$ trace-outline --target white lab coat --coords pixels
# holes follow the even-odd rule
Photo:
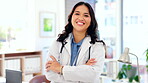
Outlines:
[[[49,56],[52,55],[56,58],[59,63],[64,66],[63,69],[63,75],[58,74],[52,71],[47,71],[45,75],[47,79],[51,81],[51,83],[99,83],[99,76],[102,71],[104,65],[105,55],[105,50],[103,44],[104,43],[99,42],[94,43],[96,44],[90,44],[91,39],[90,38],[89,36],[85,37],[82,44],[80,48],[80,50],[77,61],[77,66],[70,66],[71,50],[71,34],[69,34],[69,36],[66,40],[67,44],[66,42],[61,54],[60,51],[62,46],[61,42],[54,41],[51,47],[50,48],[49,52]],[[91,66],[85,64],[88,59],[89,55],[89,47],[91,46],[90,54],[90,58],[96,58],[94,59],[98,62],[94,64],[96,65]]]

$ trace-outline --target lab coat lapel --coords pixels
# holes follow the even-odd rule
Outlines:
[[[67,51],[69,54],[70,56],[71,54],[71,34],[69,34],[69,36],[66,40],[66,42],[65,47]]]
[[[90,41],[90,37],[86,37],[83,41],[82,46],[81,44],[80,52],[78,58],[77,63],[78,65],[79,61],[86,55],[84,55],[85,53],[89,48],[91,46]]]

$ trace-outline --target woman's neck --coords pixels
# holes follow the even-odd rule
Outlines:
[[[74,33],[73,31],[74,40],[77,44],[78,43],[86,36],[86,33]]]

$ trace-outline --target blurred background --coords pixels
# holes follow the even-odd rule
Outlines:
[[[140,74],[143,75],[147,74],[145,65],[147,64],[146,61],[145,52],[148,47],[148,12],[146,8],[148,8],[148,4],[147,6],[148,1],[146,0],[0,0],[0,52],[1,54],[17,52],[36,51],[41,51],[42,53],[42,74],[46,73],[45,72],[44,69],[44,65],[46,61],[47,57],[48,49],[54,39],[56,39],[59,33],[61,33],[67,23],[67,19],[69,14],[70,14],[72,8],[76,3],[80,1],[84,1],[90,3],[94,10],[98,24],[98,28],[101,40],[104,40],[107,46],[107,55],[106,62],[111,61],[117,60],[123,51],[125,47],[126,47],[130,48],[130,52],[131,52],[137,55],[139,59],[140,69]],[[133,65],[136,65],[136,59],[135,57],[131,57],[131,58]],[[142,77],[143,83],[147,83],[146,80],[147,82],[146,76]],[[104,81],[104,83],[111,83],[112,79],[110,79],[111,81]],[[120,69],[120,65],[118,65],[115,69],[119,70]],[[103,69],[106,73],[107,69],[107,68]],[[110,78],[103,78],[105,79],[109,79]]]

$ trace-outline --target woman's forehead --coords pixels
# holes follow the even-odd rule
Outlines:
[[[74,12],[79,12],[88,13],[89,15],[89,11],[87,7],[88,6],[82,5],[78,6],[77,6]]]

